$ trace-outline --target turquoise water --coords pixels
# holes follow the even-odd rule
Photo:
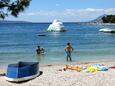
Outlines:
[[[14,23],[10,24],[0,24],[0,66],[5,66],[10,63],[14,63],[18,61],[39,61],[41,65],[42,64],[65,63],[66,61],[66,55],[64,51],[64,48],[67,42],[71,42],[74,48],[74,53],[73,51],[72,56],[73,62],[87,61],[102,60],[111,60],[109,59],[115,60],[115,34],[108,33],[104,33],[97,31],[100,29],[105,27],[114,28],[115,28],[115,26],[113,25],[94,25],[79,23],[64,23],[65,27],[68,30],[65,32],[47,32],[46,30],[48,27],[49,23],[39,23],[33,24],[35,23],[23,24],[12,24]],[[36,55],[36,49],[38,45],[39,45],[44,48],[45,48],[45,54],[40,56]],[[43,34],[47,36],[37,36],[40,35]]]

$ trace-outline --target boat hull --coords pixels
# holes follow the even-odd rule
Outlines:
[[[115,33],[115,29],[108,28],[104,28],[99,30],[100,32],[111,33]]]
[[[39,66],[38,62],[19,62],[15,64],[9,64],[7,70],[6,76],[5,79],[9,81],[16,82],[18,82],[28,80],[36,77],[40,74],[39,69],[39,68],[38,64]]]
[[[40,75],[40,72],[39,72],[36,74],[31,76],[20,78],[10,78],[5,76],[5,78],[7,81],[14,82],[20,82],[30,80],[35,78]]]

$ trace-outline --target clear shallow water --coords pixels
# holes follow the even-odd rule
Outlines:
[[[14,63],[18,61],[38,61],[42,64],[64,63],[66,62],[66,55],[64,51],[64,48],[67,42],[71,42],[74,48],[74,53],[73,51],[72,56],[73,62],[87,61],[100,60],[105,60],[114,59],[115,61],[115,34],[108,33],[104,33],[97,31],[100,29],[106,27],[115,28],[115,26],[113,25],[108,25],[110,26],[104,25],[90,25],[86,24],[70,23],[66,23],[64,24],[66,29],[67,29],[67,32],[47,32],[46,30],[48,27],[49,23],[38,23],[34,24],[0,24],[0,66],[4,66],[10,63]],[[44,50],[46,51],[45,54],[40,56],[36,55],[36,49],[39,44],[41,46],[46,49]],[[40,34],[44,34],[47,36],[37,36]]]

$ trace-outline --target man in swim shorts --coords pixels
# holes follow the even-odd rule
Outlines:
[[[65,51],[67,55],[67,60],[66,58],[67,62],[69,58],[71,62],[72,61],[71,57],[71,53],[73,50],[73,48],[70,43],[67,43],[67,44],[64,50],[65,50]]]

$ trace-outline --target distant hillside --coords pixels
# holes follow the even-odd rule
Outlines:
[[[105,15],[102,15],[95,19],[90,21],[91,22],[95,23],[98,22],[103,22],[102,18],[108,16],[104,14]]]
[[[22,21],[10,21],[4,20],[0,20],[0,23],[30,23],[32,22]]]
[[[115,15],[106,15],[108,16],[104,16],[102,17],[103,23],[115,23]]]

